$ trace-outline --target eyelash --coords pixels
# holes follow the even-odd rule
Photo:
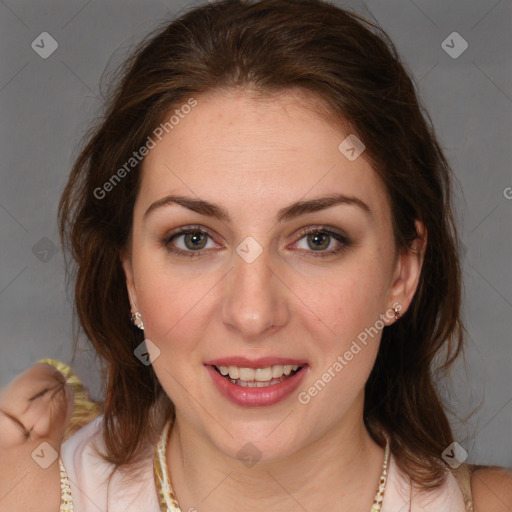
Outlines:
[[[311,253],[311,257],[325,257],[337,254],[348,248],[351,244],[350,240],[341,234],[323,227],[314,227],[310,228],[306,228],[300,231],[298,241],[310,234],[326,234],[341,243],[337,248],[326,251],[314,251],[300,250]],[[179,256],[192,257],[198,257],[203,255],[206,250],[191,251],[187,251],[177,248],[170,248],[169,245],[173,238],[183,235],[195,233],[206,235],[213,239],[213,234],[208,230],[199,226],[187,226],[163,237],[160,242],[168,251]]]

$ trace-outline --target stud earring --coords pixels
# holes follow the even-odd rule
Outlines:
[[[393,309],[395,314],[395,318],[397,321],[400,317],[400,311],[398,307],[394,307]]]

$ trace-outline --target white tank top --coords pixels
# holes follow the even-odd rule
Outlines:
[[[95,444],[104,452],[102,432],[102,416],[98,416],[64,442],[61,448],[61,460],[68,477],[74,512],[161,512],[155,478],[153,457],[147,457],[141,467],[140,473],[135,481],[127,481],[119,471],[115,472],[109,482],[107,480],[113,466],[104,461],[94,448]],[[381,512],[466,512],[463,496],[455,477],[448,470],[444,485],[430,492],[419,492],[412,488],[409,477],[398,468],[392,453],[389,461],[388,476]]]

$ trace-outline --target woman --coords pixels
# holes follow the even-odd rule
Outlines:
[[[330,4],[315,0],[218,1],[192,10],[150,36],[127,62],[101,123],[95,128],[72,170],[59,207],[61,235],[76,262],[75,306],[81,325],[103,362],[105,400],[100,415],[88,414],[78,432],[56,435],[51,446],[60,447],[61,494],[47,482],[52,511],[61,500],[61,510],[171,510],[213,512],[224,510],[365,510],[389,512],[403,510],[489,510],[490,497],[498,496],[499,506],[511,507],[511,477],[503,470],[473,469],[460,460],[447,417],[433,381],[434,361],[442,360],[446,370],[462,349],[464,329],[460,311],[461,279],[451,201],[451,172],[430,125],[423,115],[411,81],[389,39],[378,27]],[[62,427],[71,401],[61,400],[60,418],[49,418]]]

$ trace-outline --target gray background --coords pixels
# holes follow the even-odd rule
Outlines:
[[[336,2],[375,20],[390,34],[415,79],[458,180],[455,191],[464,252],[465,316],[469,334],[465,361],[458,362],[451,381],[442,383],[445,395],[456,412],[453,417],[458,442],[469,452],[469,460],[512,467],[512,345],[510,341],[512,308],[511,235],[512,179],[510,170],[512,105],[511,74],[512,6],[510,0],[388,0],[360,2]],[[0,2],[0,107],[1,111],[0,266],[0,387],[41,357],[53,357],[70,363],[72,354],[71,288],[66,289],[63,261],[56,225],[56,206],[83,133],[101,110],[101,76],[110,59],[111,70],[135,43],[159,23],[191,5],[184,2],[74,0],[41,2],[9,0]],[[73,367],[97,397],[100,393],[97,363],[86,342],[81,342]],[[443,49],[442,42],[455,30],[468,42],[468,49],[455,60]],[[44,60],[30,45],[43,32],[47,32],[59,43],[56,51]],[[477,405],[479,409],[466,421],[465,417]],[[446,42],[458,51],[461,42]]]

